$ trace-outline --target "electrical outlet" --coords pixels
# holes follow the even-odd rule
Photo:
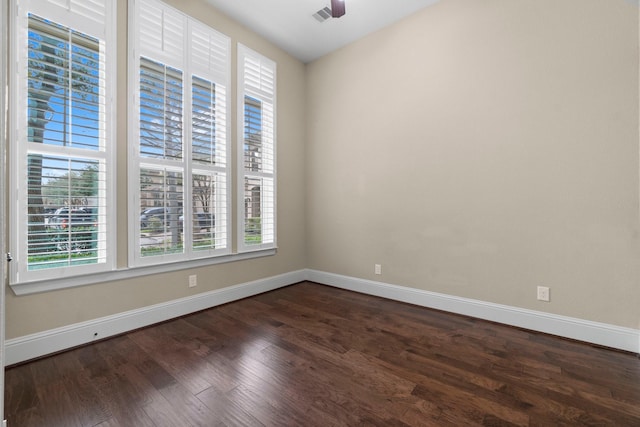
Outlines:
[[[550,300],[550,288],[548,287],[542,286],[538,286],[537,289],[537,299],[541,301],[549,302]]]
[[[381,275],[381,264],[374,264],[374,273],[377,275]]]
[[[189,278],[189,286],[190,288],[198,286],[197,285],[197,275],[190,275]]]

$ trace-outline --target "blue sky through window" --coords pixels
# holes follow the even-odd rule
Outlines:
[[[101,107],[100,56],[98,40],[63,26],[30,14],[29,19],[28,44],[28,141],[48,145],[79,148],[96,151],[102,149],[104,143],[100,140],[103,126],[100,122]],[[50,179],[68,175],[70,171],[56,166],[54,161],[45,156],[43,160],[42,173],[42,185],[46,186]]]
[[[98,40],[30,14],[29,19],[29,82],[29,131],[30,141],[52,145],[67,146],[95,150],[99,150],[102,145],[100,139],[100,110],[101,106],[100,85],[100,57]]]

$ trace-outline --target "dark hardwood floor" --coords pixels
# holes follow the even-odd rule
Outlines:
[[[301,283],[8,369],[6,373],[5,409],[9,427],[58,426],[358,426],[589,425],[640,426],[640,362],[637,356],[567,340],[310,283]]]

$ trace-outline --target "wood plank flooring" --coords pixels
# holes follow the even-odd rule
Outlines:
[[[597,426],[640,426],[640,361],[636,355],[621,352],[310,283],[304,282],[8,369],[6,373],[5,410],[9,427],[140,426],[491,426],[551,426],[574,425]]]

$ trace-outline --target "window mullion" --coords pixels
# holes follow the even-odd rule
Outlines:
[[[69,31],[67,35],[68,50],[67,53],[67,87],[64,101],[65,103],[66,112],[71,114],[64,114],[65,124],[63,138],[63,146],[68,146],[71,142],[69,134],[73,125],[73,115],[72,111],[73,83],[74,79],[72,70],[73,62],[73,48],[72,31]]]
[[[184,119],[183,133],[185,140],[189,142],[183,145],[183,160],[185,168],[185,190],[183,210],[183,233],[185,250],[190,258],[193,254],[193,235],[188,231],[192,230],[192,217],[193,181],[192,158],[192,143],[193,139],[192,130],[193,113],[192,108],[192,74],[188,66],[185,74],[184,95],[184,105],[183,103]],[[188,57],[190,56],[191,50],[187,42],[185,48]],[[185,38],[185,42],[189,39]]]

